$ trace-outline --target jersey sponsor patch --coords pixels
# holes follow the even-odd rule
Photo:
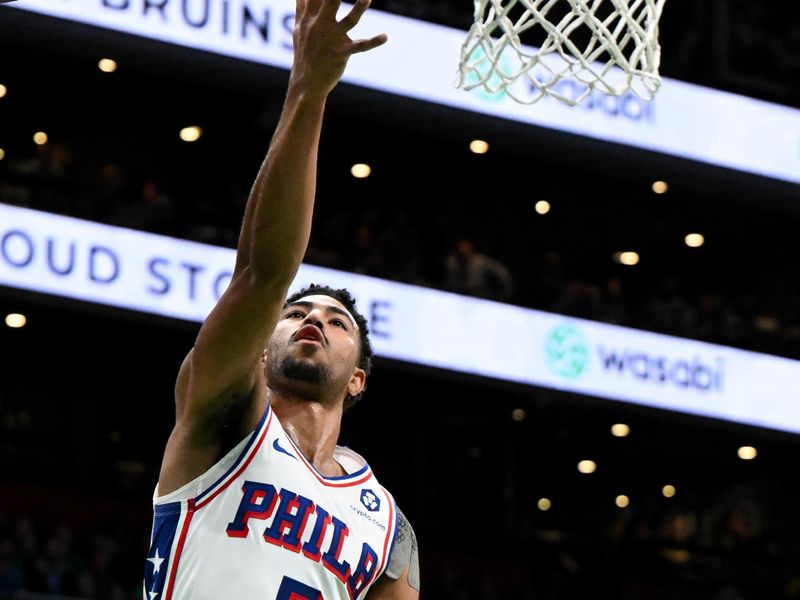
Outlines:
[[[370,512],[375,512],[380,510],[380,498],[370,489],[365,488],[361,492],[361,502]]]

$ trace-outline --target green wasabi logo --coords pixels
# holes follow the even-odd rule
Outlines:
[[[501,86],[503,80],[498,72],[511,72],[511,64],[505,51],[501,55],[497,65],[493,63],[481,47],[476,47],[469,56],[469,63],[473,65],[467,75],[465,83],[469,86],[479,83],[483,83],[479,87],[473,88],[472,92],[476,94],[485,101],[492,102],[500,102],[507,96],[507,92]]]
[[[545,357],[550,368],[559,375],[567,379],[576,379],[584,374],[589,365],[590,355],[590,346],[585,336],[574,326],[567,324],[563,324],[554,328],[546,338],[545,347]]]

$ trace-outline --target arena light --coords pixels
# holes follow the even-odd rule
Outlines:
[[[703,235],[698,233],[690,233],[685,236],[684,242],[687,246],[692,248],[696,248],[700,247],[704,245],[705,240]]]
[[[611,432],[614,437],[627,437],[630,433],[630,427],[626,424],[621,423],[617,423],[611,426]]]
[[[181,129],[180,134],[180,139],[186,142],[194,142],[200,139],[202,135],[202,129],[198,126],[188,126]]]
[[[27,322],[27,318],[23,314],[17,313],[11,313],[5,316],[5,321],[6,325],[11,328],[21,328],[25,326]]]
[[[48,139],[48,135],[45,132],[39,131],[34,134],[33,139],[34,143],[38,145],[43,145],[47,143]]]
[[[669,188],[668,184],[664,181],[659,180],[652,183],[651,187],[653,192],[660,195],[667,192]]]
[[[660,555],[666,560],[678,564],[683,564],[688,563],[691,559],[691,555],[686,549],[664,548],[660,551]]]
[[[668,484],[662,487],[662,495],[667,498],[671,498],[675,496],[676,492],[676,488],[672,485]]]
[[[369,177],[371,173],[371,167],[368,165],[363,163],[354,164],[351,168],[351,173],[353,177],[361,179]]]
[[[547,511],[551,508],[552,504],[550,499],[544,497],[537,500],[537,508],[541,511]]]
[[[539,200],[535,205],[535,210],[539,215],[544,215],[550,212],[551,206],[549,202],[545,200]]]
[[[751,446],[743,446],[738,449],[737,454],[741,460],[751,460],[755,459],[757,455],[757,449]]]
[[[3,160],[5,156],[5,152],[4,149],[0,148],[0,160]]]
[[[629,505],[630,501],[629,497],[623,494],[624,495],[618,495],[615,500],[615,504],[620,508],[627,508]]]
[[[595,472],[597,466],[595,462],[591,460],[581,460],[578,464],[578,471],[583,474],[590,474]]]
[[[4,97],[7,93],[7,88],[5,85],[1,84],[0,85],[0,98]]]
[[[637,265],[640,261],[640,257],[638,253],[633,251],[621,251],[623,252],[618,252],[613,255],[613,260],[619,264],[628,266],[632,266]]]
[[[98,67],[102,72],[107,73],[112,73],[116,71],[117,67],[117,62],[112,59],[106,58],[102,58],[98,63]]]
[[[477,139],[471,141],[469,147],[472,152],[476,154],[484,154],[488,152],[489,148],[489,143],[483,140]]]
[[[511,416],[513,420],[519,422],[523,421],[526,417],[526,413],[524,409],[520,408],[517,408],[512,411]]]

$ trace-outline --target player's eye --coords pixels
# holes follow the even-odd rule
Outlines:
[[[347,328],[343,321],[339,319],[335,319],[331,322],[336,326],[346,330]]]
[[[294,318],[294,317],[299,315],[301,317],[305,316],[303,315],[305,314],[300,311],[293,311],[289,313],[287,313],[286,318]]]

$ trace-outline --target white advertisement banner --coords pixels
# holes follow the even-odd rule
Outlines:
[[[352,35],[365,37],[386,31],[391,41],[376,51],[352,57],[344,78],[349,83],[413,98],[659,152],[783,180],[800,183],[800,110],[668,79],[653,102],[648,103],[629,93],[619,98],[595,93],[578,107],[569,107],[549,98],[531,106],[516,103],[505,94],[491,95],[478,89],[468,93],[455,87],[461,47],[467,32],[393,15],[373,9],[368,12]],[[4,9],[30,11],[268,65],[289,68],[292,59],[291,38],[295,0],[25,0],[0,7],[0,20]],[[571,82],[565,80],[558,91],[567,96],[578,96]],[[528,92],[522,86],[514,91],[523,97]],[[469,2],[463,10],[472,12]]]
[[[370,323],[372,344],[379,356],[446,369],[766,427],[800,434],[800,362],[741,350],[567,317],[304,264],[290,290],[294,291],[313,282],[349,288]],[[0,204],[0,285],[73,298],[197,322],[202,321],[227,286],[236,253],[232,250]]]

